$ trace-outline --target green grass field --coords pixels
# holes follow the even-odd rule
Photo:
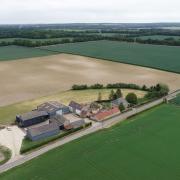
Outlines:
[[[174,38],[176,40],[180,40],[180,36],[172,36],[158,35],[154,35],[150,36],[143,36],[137,37],[144,40],[150,39],[157,40],[163,40],[169,38]]]
[[[180,173],[179,169],[180,159],[180,143],[179,139],[180,115],[180,111],[176,106],[164,104],[143,113],[116,126],[79,139],[49,152],[31,161],[9,171],[0,175],[0,180],[6,180],[23,179],[30,180],[34,179],[38,180],[42,179],[47,180],[51,179],[56,180],[60,179],[65,180],[73,179],[74,180],[102,180],[110,180],[108,179],[117,180],[176,180],[180,179]]]
[[[3,46],[5,47],[0,47],[0,61],[7,60],[21,59],[26,58],[38,57],[51,55],[56,54],[56,53],[44,50],[42,50],[35,48],[22,47],[16,46]]]
[[[150,45],[131,43],[122,42],[108,41],[95,41],[93,42],[72,43],[70,44],[57,45],[46,47],[43,48],[46,49],[60,52],[64,53],[68,53],[86,56],[97,58],[110,60],[125,63],[138,65],[143,66],[160,69],[180,73],[180,47],[161,46],[157,45]]]

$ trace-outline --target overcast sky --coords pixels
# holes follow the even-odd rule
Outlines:
[[[180,22],[180,0],[0,0],[0,24],[9,24],[26,23],[26,24],[33,23],[56,23],[89,22],[112,22],[116,23],[131,22]]]

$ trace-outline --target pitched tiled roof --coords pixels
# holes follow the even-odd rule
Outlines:
[[[101,111],[94,115],[93,116],[92,118],[95,119],[99,121],[106,119],[116,114],[120,113],[120,111],[118,107],[115,107],[109,110],[107,110]]]

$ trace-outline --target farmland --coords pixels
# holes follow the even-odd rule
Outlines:
[[[13,169],[5,173],[0,175],[0,180],[22,179],[26,178],[26,180],[35,179],[64,179],[84,180],[97,179],[124,179],[128,180],[132,179],[136,180],[143,179],[149,180],[156,179],[161,179],[165,180],[174,179],[179,179],[180,174],[179,172],[180,154],[179,129],[180,123],[179,119],[180,115],[180,110],[175,106],[165,104],[147,111],[116,126],[111,128],[82,138],[51,151],[19,167]]]
[[[154,85],[158,83],[163,83],[168,84],[171,90],[175,90],[179,88],[180,80],[180,75],[172,73],[131,65],[123,64],[115,62],[107,61],[103,61],[96,59],[86,57],[63,54],[59,54],[61,55],[57,55],[42,57],[38,57],[34,58],[10,61],[4,61],[0,62],[0,82],[1,86],[0,97],[0,106],[3,106],[27,100],[49,95],[54,94],[61,91],[69,90],[73,84],[89,84],[101,83],[103,84],[120,82],[125,83],[132,83],[140,85],[146,84],[148,86]]]
[[[34,57],[48,56],[49,55],[55,54],[55,53],[47,51],[34,48],[21,47],[17,46],[3,46],[5,47],[0,47],[0,61],[12,60],[16,59],[20,59]]]
[[[150,39],[157,40],[163,40],[168,38],[172,38],[176,40],[180,40],[180,36],[172,36],[158,35],[153,35],[149,36],[143,36],[137,37],[144,40]]]
[[[148,67],[179,73],[180,73],[180,63],[179,59],[180,55],[180,48],[178,47],[163,46],[153,45],[148,45],[133,43],[120,42],[110,41],[95,41],[93,42],[74,43],[70,44],[56,45],[45,47],[43,48],[48,50],[57,51],[63,53],[68,53],[86,56],[114,61],[131,64]]]
[[[17,114],[21,114],[33,110],[31,109],[35,109],[37,106],[38,105],[48,101],[58,101],[66,105],[68,105],[71,100],[78,101],[76,102],[82,103],[86,103],[94,101],[96,101],[98,96],[98,94],[100,91],[102,95],[102,99],[108,99],[111,89],[102,89],[100,90],[91,90],[73,91],[73,90],[56,93],[56,94],[43,97],[28,101],[26,101],[10,105],[2,107],[0,107],[0,124],[7,124],[14,123],[15,117]],[[147,92],[136,90],[122,89],[123,96],[125,97],[128,93],[133,92],[137,94],[138,98],[143,98],[146,93]]]

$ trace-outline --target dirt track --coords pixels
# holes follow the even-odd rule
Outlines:
[[[104,83],[121,82],[151,85],[159,82],[168,84],[172,91],[180,87],[180,75],[176,74],[137,66],[129,65],[113,62],[78,56],[63,54],[59,54],[61,55],[56,55],[37,58],[34,58],[23,60],[0,62],[0,82],[1,86],[0,93],[0,106],[11,104],[17,102],[34,98],[41,96],[52,94],[59,91],[68,89],[74,84],[79,84],[84,83],[88,84],[97,83]]]

